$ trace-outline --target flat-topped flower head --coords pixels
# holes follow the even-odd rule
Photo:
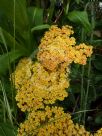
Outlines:
[[[70,114],[68,114],[64,113],[63,108],[59,107],[52,107],[46,106],[44,110],[32,111],[33,112],[29,113],[28,118],[24,123],[20,125],[20,127],[18,131],[18,136],[26,136],[24,135],[29,136],[27,135],[32,136],[45,136],[49,135],[49,136],[53,135],[54,136],[54,135],[59,133],[59,130],[61,134],[62,133],[66,130],[65,129],[69,127],[74,128],[74,125],[72,119],[71,121],[71,117]],[[30,123],[30,128],[29,126]]]
[[[85,130],[84,126],[76,124],[74,126],[73,120],[72,122],[71,115],[68,113],[64,113],[63,108],[59,107],[51,107],[47,106],[46,108],[45,106],[45,110],[41,110],[37,111],[38,112],[33,111],[29,113],[28,118],[24,123],[20,125],[20,127],[18,131],[18,136],[57,136],[55,135],[62,136],[93,136],[90,133]],[[30,123],[30,127],[29,125]]]
[[[101,128],[93,135],[96,136],[102,136],[102,128]]]
[[[19,109],[20,107],[22,111],[28,110],[29,111],[36,110],[40,108],[44,108],[44,105],[49,104],[54,104],[56,100],[64,100],[64,98],[68,96],[68,94],[65,89],[69,87],[68,72],[68,68],[63,71],[61,69],[62,67],[60,68],[56,71],[51,72],[47,70],[38,62],[34,62],[29,59],[25,59],[25,57],[23,61],[23,58],[18,64],[14,73],[15,75],[15,86],[17,90],[16,100],[18,103]]]
[[[92,53],[92,46],[88,46],[83,43],[78,46],[74,45],[76,44],[76,41],[74,37],[71,37],[71,36],[74,32],[71,26],[64,26],[61,28],[56,27],[58,26],[52,26],[45,34],[41,41],[41,44],[39,46],[39,51],[37,57],[39,62],[46,68],[52,71],[56,69],[64,63],[66,63],[68,65],[72,63],[73,62],[85,65],[87,60],[87,57],[90,57]]]

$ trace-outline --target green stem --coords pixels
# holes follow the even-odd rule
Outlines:
[[[83,79],[84,75],[84,68],[85,70],[84,66],[82,66],[82,70],[81,79],[81,92],[80,96],[81,94],[80,103],[80,111],[83,110],[83,106],[84,94],[84,77]],[[81,122],[82,114],[84,113],[80,113],[79,120],[79,122]]]
[[[89,58],[88,71],[88,76],[87,74],[88,78],[87,83],[87,88],[85,98],[85,106],[84,119],[85,120],[86,115],[86,111],[88,98],[89,91],[90,85],[90,79],[91,65],[91,58]],[[95,22],[94,15],[94,4],[95,3],[91,2],[91,18],[92,32],[90,38],[90,43],[92,43],[93,39],[93,31]]]
[[[13,126],[12,113],[7,97],[5,87],[2,81],[3,80],[0,80],[1,92],[2,90],[3,97],[3,101],[4,105],[3,105],[5,109],[6,112],[7,110],[7,114],[10,121]]]
[[[89,91],[90,83],[90,77],[91,65],[91,58],[89,58],[88,70],[88,74],[87,87],[86,91],[85,100],[84,113],[84,119],[85,121],[86,114],[87,104]]]
[[[16,119],[16,112],[17,112],[17,109],[16,109],[16,103],[15,103],[15,93],[14,90],[15,90],[15,76],[13,76],[13,79],[11,79],[11,90],[12,90],[12,106],[13,106],[13,110],[14,110],[14,115]],[[13,41],[14,47],[13,49],[15,53],[15,25],[16,25],[16,22],[15,22],[15,6],[17,6],[15,5],[16,3],[15,3],[16,1],[14,0],[13,12],[14,11],[14,18],[13,18],[13,23],[14,23],[14,30],[13,30],[14,41]],[[13,63],[13,69],[15,69],[15,62]],[[11,74],[12,72],[10,73]],[[11,78],[12,78],[12,77]]]
[[[69,8],[70,1],[71,0],[68,0],[66,7],[66,8],[65,12],[67,16]]]

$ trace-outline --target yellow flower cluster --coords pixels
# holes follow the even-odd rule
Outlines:
[[[52,26],[49,31],[45,33],[45,35],[42,39],[39,48],[38,56],[37,57],[40,63],[46,68],[52,71],[60,66],[64,63],[66,63],[68,65],[73,62],[85,65],[86,63],[87,57],[90,57],[92,53],[92,46],[88,46],[84,44],[85,43],[78,45],[80,46],[75,46],[76,42],[74,37],[70,37],[72,36],[70,35],[74,33],[72,29],[72,27],[68,26],[63,26],[62,29],[61,29],[56,26]]]
[[[95,136],[102,136],[102,128],[98,130],[94,135]]]
[[[25,58],[21,59],[17,66],[15,72],[10,76],[14,76],[15,80],[15,86],[17,90],[16,100],[18,103],[18,107],[23,111],[28,111],[28,116],[26,121],[25,119],[25,122],[20,124],[20,128],[18,130],[18,136],[93,136],[91,133],[86,131],[83,125],[74,124],[69,113],[64,113],[64,112],[63,108],[54,106],[56,105],[56,100],[64,100],[64,98],[68,96],[68,94],[65,89],[69,87],[69,80],[68,76],[70,72],[69,66],[72,62],[81,64],[85,65],[86,63],[87,57],[90,57],[92,53],[92,46],[88,46],[83,43],[75,46],[76,42],[74,37],[70,37],[72,36],[70,35],[74,33],[71,26],[63,26],[61,29],[56,26],[52,26],[48,32],[46,32],[44,37],[42,38],[41,43],[39,47],[39,51],[37,55],[38,61],[34,62],[29,58]],[[100,129],[93,135],[96,136],[102,136],[102,129]]]
[[[41,111],[36,111],[38,112],[32,111],[33,112],[29,113],[28,118],[29,119],[24,122],[24,123],[20,125],[20,127],[18,131],[19,132],[18,136],[93,136],[88,132],[87,132],[83,126],[76,124],[75,126],[73,122],[71,119],[71,118],[70,114],[68,114],[64,113],[63,108],[57,107],[52,107],[52,108],[47,106],[46,108],[45,106],[45,110]],[[30,123],[30,128],[29,126]]]
[[[85,65],[87,60],[87,57],[90,57],[92,53],[92,46],[88,46],[83,43],[81,44],[80,44],[76,46],[75,47],[75,51],[76,49],[75,54],[75,59],[73,61],[76,63],[80,64]]]
[[[15,85],[17,90],[16,101],[18,101],[18,107],[23,111],[29,111],[36,110],[40,108],[44,108],[44,105],[48,104],[52,104],[55,103],[56,100],[64,100],[64,98],[68,96],[68,94],[65,89],[69,87],[69,80],[67,79],[68,75],[68,68],[61,72],[61,68],[60,68],[56,71],[51,72],[45,69],[44,68],[39,62],[34,62],[29,59],[25,58],[21,60],[16,68],[16,70],[14,74],[15,76]]]

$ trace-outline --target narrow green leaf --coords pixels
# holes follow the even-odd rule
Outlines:
[[[51,23],[52,21],[53,14],[55,6],[55,4],[56,0],[51,0],[50,3],[51,1],[50,8],[48,10],[48,16],[49,14],[48,18],[48,22]]]
[[[7,45],[7,47],[12,48],[10,49],[14,49],[14,41],[15,43],[15,49],[21,49],[25,50],[27,49],[22,46],[24,45],[20,45],[11,34],[6,31],[0,27],[0,41],[3,45],[4,43],[2,39],[2,36],[4,38]]]
[[[36,25],[34,26],[41,25],[43,24],[43,9],[35,7],[29,7],[28,9],[28,13],[29,21],[31,25],[32,28],[34,25]]]
[[[7,113],[10,123],[13,124],[12,113],[10,106],[10,102],[9,104],[6,92],[4,85],[4,84],[0,79],[0,84],[2,92],[3,100],[4,104],[3,102],[5,109],[6,112],[7,110]]]
[[[17,128],[15,128],[9,123],[0,123],[0,136],[16,136],[17,134]]]
[[[18,50],[14,50],[16,51],[12,51],[8,53],[6,53],[2,55],[0,55],[0,75],[5,74],[6,70],[9,69],[11,63],[13,62],[21,56],[24,54],[20,51]]]
[[[42,25],[39,25],[32,28],[31,31],[32,32],[36,30],[41,30],[45,29],[50,28],[50,25],[46,24]]]
[[[80,25],[80,24],[84,27],[86,32],[90,32],[92,29],[91,25],[89,21],[88,16],[86,11],[77,11],[73,10],[75,11],[69,12],[68,17],[69,20]]]
[[[14,0],[16,1],[12,0],[8,1],[9,0],[0,0],[0,12],[2,13],[1,16],[2,14],[1,18],[4,14],[8,19],[8,23],[7,21],[8,24],[10,20],[10,24],[11,22],[13,26],[14,20],[14,15],[15,17],[16,24],[16,28],[23,30],[28,26],[28,19],[26,11],[26,4],[25,0]],[[15,15],[14,14],[14,7],[15,9]],[[23,20],[22,22],[22,18],[23,16]],[[15,5],[14,3],[15,1]],[[1,23],[3,23],[2,21]]]
[[[13,36],[14,36],[14,28],[16,33],[16,35],[15,36],[17,41],[20,41],[20,38],[23,42],[21,43],[24,43],[25,46],[29,49],[30,45],[30,29],[28,17],[27,12],[26,4],[26,0],[9,0],[11,1],[5,0],[0,0],[0,26],[5,30],[8,32]],[[7,25],[2,25],[5,24]]]

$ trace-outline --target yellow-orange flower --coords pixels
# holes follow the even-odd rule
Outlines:
[[[38,62],[34,62],[29,59],[24,58],[24,59],[21,60],[16,68],[16,71],[14,72],[15,76],[15,84],[17,91],[16,99],[18,102],[19,109],[20,107],[22,111],[29,110],[27,111],[36,110],[40,108],[44,108],[44,104],[54,104],[56,100],[64,100],[64,98],[68,96],[68,94],[65,89],[69,87],[69,80],[67,79],[68,75],[68,68],[63,70],[62,72],[60,67],[57,71],[55,71],[51,72],[47,70]]]
[[[72,27],[68,26],[63,26],[62,29],[61,29],[56,26],[52,26],[49,31],[45,33],[44,37],[42,38],[41,43],[39,46],[39,51],[37,57],[40,63],[46,68],[52,71],[59,67],[60,66],[64,63],[66,63],[68,65],[73,62],[85,65],[87,60],[87,57],[90,57],[92,53],[92,46],[88,46],[84,44],[85,43],[78,45],[80,46],[75,46],[76,42],[74,37],[70,37],[74,32],[73,33]]]
[[[83,43],[75,46],[76,42],[76,41],[74,37],[70,37],[74,32],[71,26],[64,26],[61,28],[57,28],[59,27],[52,25],[54,26],[51,26],[50,30],[46,32],[44,36],[41,40],[41,42],[39,46],[39,51],[37,55],[37,57],[38,61],[34,62],[29,58],[25,58],[21,59],[17,66],[15,71],[11,76],[15,76],[15,86],[17,91],[16,100],[18,103],[18,107],[23,111],[28,111],[28,116],[26,121],[25,119],[25,122],[20,124],[20,128],[18,130],[18,136],[92,136],[92,134],[91,134],[85,130],[84,126],[78,125],[79,124],[74,124],[69,113],[64,113],[63,108],[59,107],[55,107],[51,105],[56,105],[56,100],[60,100],[60,101],[64,100],[64,98],[68,96],[68,94],[65,89],[69,87],[69,75],[70,71],[69,67],[72,62],[80,64],[85,65],[87,60],[87,57],[90,57],[92,53],[92,46],[88,46]],[[94,135],[96,136],[100,136],[101,132],[101,130],[100,130]]]
[[[45,106],[45,110],[39,111],[31,111],[33,112],[29,113],[28,118],[24,123],[20,125],[20,127],[18,131],[18,136],[49,136],[57,136],[55,135],[62,136],[93,136],[90,133],[85,130],[84,126],[76,124],[74,126],[74,124],[69,113],[64,113],[63,108],[59,107],[52,107],[52,108],[47,106],[46,108]],[[30,127],[29,125],[30,123]]]
[[[101,128],[93,135],[96,136],[102,136],[102,128]]]

